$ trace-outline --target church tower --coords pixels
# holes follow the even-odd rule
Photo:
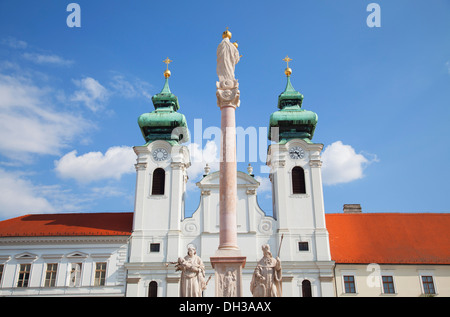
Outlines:
[[[270,175],[273,191],[273,215],[277,219],[279,242],[284,236],[284,241],[281,246],[281,260],[285,263],[292,261],[304,263],[304,269],[314,267],[318,270],[321,282],[322,296],[332,296],[332,264],[331,260],[328,233],[326,228],[321,175],[321,164],[320,155],[323,145],[311,142],[318,119],[317,113],[302,109],[303,95],[293,88],[290,77],[293,71],[288,66],[285,71],[287,78],[287,84],[285,90],[278,96],[278,110],[270,116],[269,139],[275,143],[269,146],[267,164],[270,168]],[[283,60],[289,63],[291,59],[287,57]]]
[[[180,247],[180,223],[184,216],[184,205],[187,177],[187,169],[190,165],[189,150],[181,144],[189,141],[189,134],[186,120],[184,115],[178,112],[179,108],[178,98],[172,93],[169,87],[169,78],[171,74],[167,64],[171,62],[168,58],[164,61],[168,67],[164,73],[165,83],[161,92],[153,96],[152,100],[155,110],[149,113],[142,114],[138,119],[138,123],[146,143],[141,146],[135,146],[134,150],[137,155],[135,206],[129,262],[128,264],[129,276],[127,288],[127,293],[131,296],[148,296],[144,294],[136,294],[144,289],[151,288],[152,281],[158,285],[165,282],[150,274],[158,269],[164,269],[163,263],[176,259],[181,254]],[[161,268],[154,267],[156,263],[160,263]],[[138,287],[139,282],[145,284]]]

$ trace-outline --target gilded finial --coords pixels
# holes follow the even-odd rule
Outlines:
[[[171,75],[171,73],[169,69],[168,70],[168,65],[172,62],[174,62],[168,58],[168,57],[163,61],[167,66],[165,73],[164,71],[164,76],[165,78],[169,78]]]
[[[252,175],[253,171],[253,168],[249,162],[247,169],[249,175]]]
[[[288,57],[288,55],[282,60],[285,61],[287,64],[287,68],[285,70],[286,77],[287,75],[288,77],[292,74],[292,70],[293,69],[289,68],[289,62],[293,60],[292,59]]]
[[[226,27],[226,32],[225,30],[222,34],[222,38],[224,39],[225,38],[231,39],[232,35],[232,34],[228,29],[228,27]]]
[[[231,43],[236,47],[236,50],[238,48],[238,44],[236,40],[235,42]],[[239,58],[242,58],[243,55],[240,55]]]
[[[206,165],[204,168],[205,174],[203,175],[208,175],[210,171],[210,168],[207,162]]]

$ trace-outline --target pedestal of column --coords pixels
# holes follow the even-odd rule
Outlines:
[[[245,266],[246,261],[246,257],[242,256],[241,255],[239,250],[222,250],[220,249],[216,251],[215,256],[210,258],[211,264],[215,271],[215,297],[243,297],[242,282],[242,271]]]
[[[217,103],[221,110],[221,131],[222,133],[219,190],[220,197],[219,201],[220,211],[220,230],[219,246],[214,257],[209,258],[215,271],[216,290],[215,291],[216,297],[237,297],[242,296],[242,269],[245,267],[246,257],[242,256],[239,248],[237,244],[237,216],[236,212],[237,202],[237,173],[236,150],[236,135],[235,110],[239,105],[239,95],[238,84],[237,80],[229,80],[217,83]]]

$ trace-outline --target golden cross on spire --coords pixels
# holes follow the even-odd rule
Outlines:
[[[168,69],[168,65],[172,62],[174,62],[167,57],[163,62],[167,65],[167,69]]]
[[[293,60],[292,59],[288,57],[288,55],[282,60],[285,61],[287,64],[287,69],[289,66],[289,62]]]
[[[285,61],[287,64],[287,68],[285,70],[286,77],[287,76],[289,77],[292,73],[291,67],[290,69],[289,66],[289,62],[293,60],[292,59],[288,57],[288,55],[282,60]]]
[[[167,65],[167,69],[166,70],[164,73],[165,78],[169,78],[171,75],[171,73],[169,69],[168,70],[168,65],[173,61],[171,60],[167,57],[163,62]]]

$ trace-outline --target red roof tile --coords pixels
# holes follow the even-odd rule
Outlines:
[[[450,214],[440,213],[423,213],[419,214],[403,213],[363,213],[359,214],[326,214],[326,223],[330,238],[331,258],[337,263],[376,263],[381,264],[385,263],[410,264],[450,264]]]
[[[336,263],[421,264],[450,264],[450,214],[366,213],[359,214],[326,214],[326,221],[330,239],[331,257]],[[7,220],[0,222],[0,237],[65,236],[132,235],[133,213],[78,213],[76,214],[50,214],[28,215]]]
[[[132,230],[133,213],[69,213],[65,214],[43,214],[27,215],[3,221],[0,222],[0,237],[52,236],[94,236],[105,235],[109,236],[114,235],[130,235]]]

